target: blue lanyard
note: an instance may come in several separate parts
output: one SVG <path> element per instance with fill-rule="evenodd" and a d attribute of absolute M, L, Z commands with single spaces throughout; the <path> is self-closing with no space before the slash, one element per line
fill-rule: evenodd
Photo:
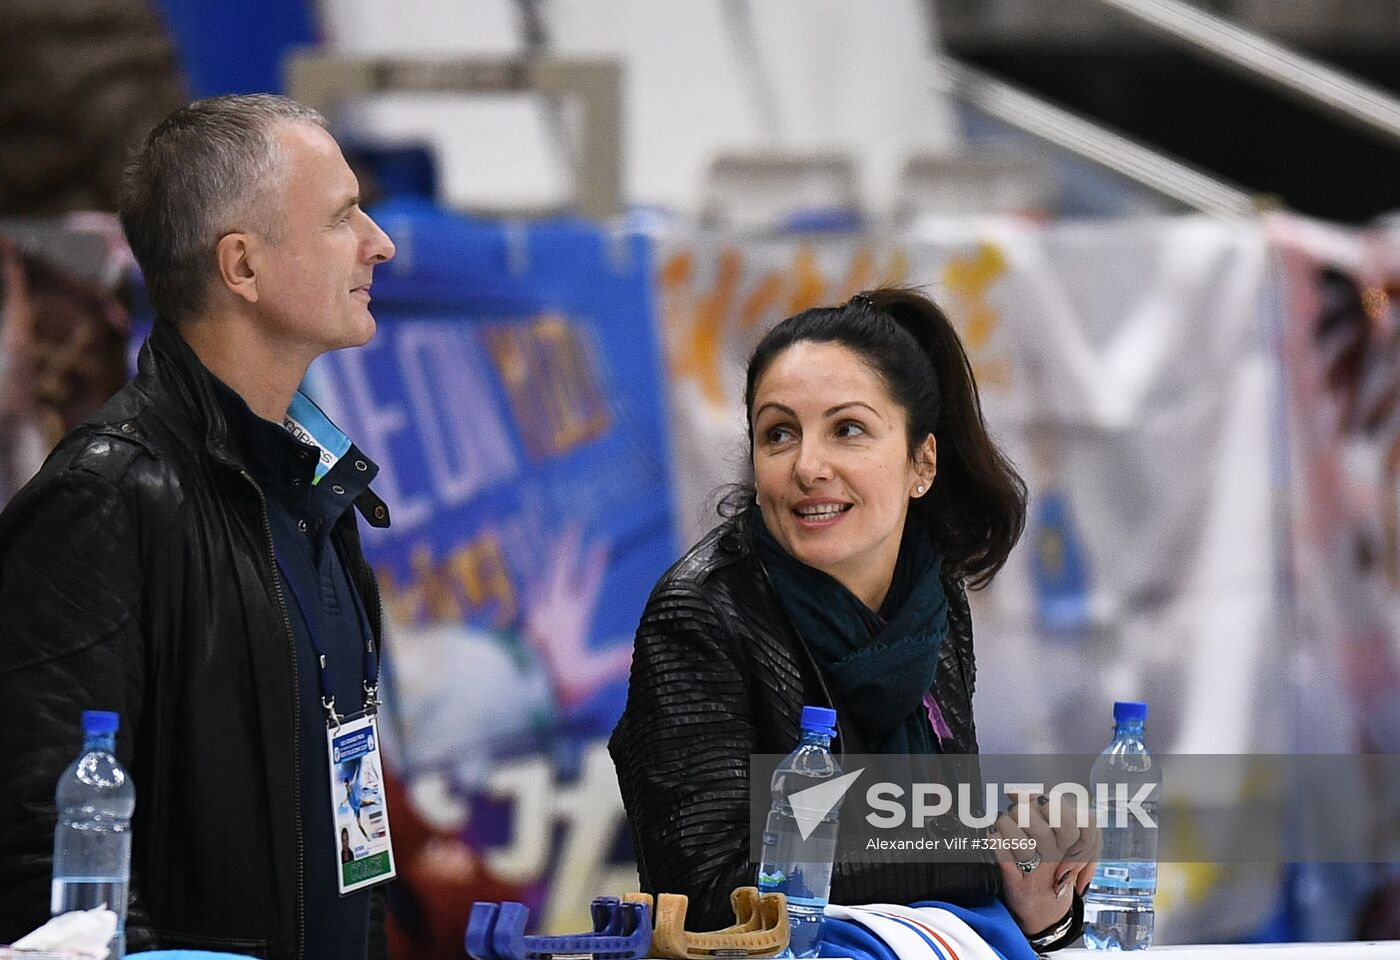
<path fill-rule="evenodd" d="M 339 729 L 344 716 L 336 711 L 333 684 L 330 676 L 326 669 L 326 657 L 318 638 L 318 632 L 309 613 L 311 608 L 304 601 L 295 581 L 289 574 L 274 543 L 274 558 L 284 581 L 293 597 L 307 631 L 309 641 L 317 658 L 323 707 L 327 711 L 327 725 Z M 365 673 L 364 688 L 365 696 L 364 705 L 366 713 L 375 713 L 381 702 L 377 695 L 379 675 L 379 665 L 374 653 L 374 640 L 362 600 L 351 583 L 352 600 L 362 628 Z M 316 617 L 319 623 L 319 609 Z"/>

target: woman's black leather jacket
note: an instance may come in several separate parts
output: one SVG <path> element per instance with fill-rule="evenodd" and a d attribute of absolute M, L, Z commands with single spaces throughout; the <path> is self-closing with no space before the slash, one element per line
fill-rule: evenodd
<path fill-rule="evenodd" d="M 756 865 L 750 857 L 750 755 L 788 753 L 799 739 L 803 704 L 835 705 L 818 669 L 782 607 L 744 531 L 743 517 L 722 523 L 663 575 L 651 594 L 637 631 L 627 707 L 609 742 L 632 832 L 642 890 L 687 894 L 689 929 L 715 929 L 733 923 L 729 891 L 755 882 Z M 838 862 L 833 873 L 831 899 L 838 903 L 911 902 L 928 899 L 975 904 L 1000 893 L 1000 872 L 990 860 L 968 863 Z M 933 690 L 952 733 L 949 753 L 974 754 L 977 749 L 972 703 L 975 674 L 971 622 L 965 590 L 959 580 L 948 578 L 949 632 L 941 647 Z M 862 752 L 849 725 L 838 733 L 833 748 L 848 753 Z"/>

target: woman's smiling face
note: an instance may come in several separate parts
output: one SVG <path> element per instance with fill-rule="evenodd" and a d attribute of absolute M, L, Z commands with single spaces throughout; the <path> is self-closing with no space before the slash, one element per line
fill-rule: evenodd
<path fill-rule="evenodd" d="M 755 386 L 752 415 L 753 461 L 757 499 L 766 527 L 781 546 L 802 563 L 831 575 L 874 610 L 880 607 L 892 577 L 911 497 L 921 496 L 932 484 L 936 462 L 934 437 L 927 436 L 910 457 L 906 412 L 890 395 L 879 376 L 853 350 L 833 342 L 799 341 L 776 356 Z"/>

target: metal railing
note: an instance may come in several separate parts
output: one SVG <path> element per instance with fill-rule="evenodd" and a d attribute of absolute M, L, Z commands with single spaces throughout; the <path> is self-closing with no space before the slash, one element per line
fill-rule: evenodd
<path fill-rule="evenodd" d="M 948 93 L 1015 128 L 1060 147 L 1197 210 L 1222 217 L 1237 218 L 1252 216 L 1257 207 L 1253 197 L 1247 192 L 1022 91 L 958 60 L 940 55 L 935 62 L 938 92 Z"/>
<path fill-rule="evenodd" d="M 1296 52 L 1287 47 L 1178 0 L 1096 0 L 1101 4 L 1153 29 L 1187 47 L 1216 58 L 1227 67 L 1264 80 L 1300 100 L 1330 109 L 1339 117 L 1392 140 L 1400 141 L 1400 100 L 1341 71 Z"/>

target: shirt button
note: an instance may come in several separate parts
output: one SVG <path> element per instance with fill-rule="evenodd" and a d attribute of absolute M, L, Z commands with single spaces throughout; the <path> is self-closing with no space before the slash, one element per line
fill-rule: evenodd
<path fill-rule="evenodd" d="M 377 506 L 374 511 L 375 518 L 382 520 L 386 514 L 386 509 L 382 506 Z"/>
<path fill-rule="evenodd" d="M 308 532 L 309 526 L 306 520 L 302 519 L 303 520 L 299 520 L 297 525 L 299 530 L 304 533 Z"/>
<path fill-rule="evenodd" d="M 367 471 L 368 467 L 367 463 L 363 460 L 358 460 L 354 463 L 357 470 L 362 472 Z"/>
<path fill-rule="evenodd" d="M 344 494 L 345 490 L 343 486 L 337 484 L 332 486 L 333 492 L 338 495 Z"/>
<path fill-rule="evenodd" d="M 300 478 L 292 478 L 291 485 L 296 488 L 299 488 L 303 486 L 303 480 Z"/>

